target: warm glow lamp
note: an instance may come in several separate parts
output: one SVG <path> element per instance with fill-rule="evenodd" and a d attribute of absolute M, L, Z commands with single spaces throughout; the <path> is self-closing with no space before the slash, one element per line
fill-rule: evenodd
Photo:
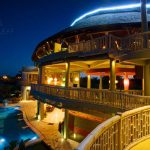
<path fill-rule="evenodd" d="M 130 79 L 126 78 L 124 80 L 124 90 L 129 90 L 129 80 Z"/>
<path fill-rule="evenodd" d="M 79 80 L 79 78 L 77 77 L 75 77 L 75 81 L 78 82 Z"/>

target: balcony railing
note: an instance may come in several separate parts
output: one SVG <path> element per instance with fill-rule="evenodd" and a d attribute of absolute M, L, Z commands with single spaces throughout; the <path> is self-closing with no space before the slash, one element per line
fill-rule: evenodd
<path fill-rule="evenodd" d="M 96 39 L 85 41 L 77 43 L 70 44 L 69 47 L 69 52 L 90 52 L 92 51 L 102 49 L 100 50 L 111 49 L 117 49 L 121 48 L 118 46 L 121 45 L 121 38 L 111 35 L 107 36 L 107 35 Z"/>
<path fill-rule="evenodd" d="M 69 49 L 68 47 L 69 52 L 91 52 L 95 50 L 126 50 L 130 51 L 141 50 L 144 48 L 144 36 L 147 37 L 147 48 L 150 48 L 150 32 L 145 32 L 147 33 L 141 33 L 133 35 L 132 35 L 125 37 L 119 37 L 112 35 L 106 35 L 96 39 L 86 41 L 82 41 L 78 43 L 69 44 Z"/>
<path fill-rule="evenodd" d="M 143 106 L 145 107 L 138 108 L 134 110 L 128 111 L 120 115 L 117 115 L 109 119 L 101 124 L 90 133 L 81 143 L 77 149 L 78 150 L 119 150 L 128 149 L 138 142 L 143 139 L 150 138 L 150 106 Z"/>
<path fill-rule="evenodd" d="M 127 110 L 131 109 L 136 108 L 147 105 L 150 105 L 150 97 L 148 96 L 143 96 L 137 95 L 127 94 L 123 92 L 114 91 L 104 90 L 93 89 L 79 88 L 68 88 L 58 87 L 46 85 L 40 85 L 32 84 L 31 89 L 33 90 L 31 91 L 36 91 L 42 93 L 52 96 L 55 96 L 59 98 L 67 99 L 76 101 L 76 100 L 80 101 L 84 103 L 88 102 L 89 103 L 104 105 Z"/>
<path fill-rule="evenodd" d="M 118 92 L 122 92 L 128 94 L 136 95 L 140 95 L 140 96 L 144 95 L 144 91 L 140 90 L 123 90 L 119 91 L 118 89 Z"/>

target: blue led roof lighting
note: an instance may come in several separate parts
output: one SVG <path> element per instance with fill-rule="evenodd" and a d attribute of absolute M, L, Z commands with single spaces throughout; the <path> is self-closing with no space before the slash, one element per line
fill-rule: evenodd
<path fill-rule="evenodd" d="M 119 6 L 109 7 L 103 8 L 99 8 L 92 11 L 86 13 L 79 17 L 80 18 L 75 19 L 71 25 L 72 26 L 73 26 L 79 21 L 86 17 L 100 12 L 107 11 L 122 10 L 127 9 L 140 8 L 141 4 L 139 3 L 135 4 L 132 4 Z M 150 4 L 147 4 L 147 8 L 150 8 Z"/>

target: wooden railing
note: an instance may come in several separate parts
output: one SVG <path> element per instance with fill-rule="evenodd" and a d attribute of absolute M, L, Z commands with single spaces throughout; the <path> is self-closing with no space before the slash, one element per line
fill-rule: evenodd
<path fill-rule="evenodd" d="M 150 106 L 143 106 L 145 107 L 138 108 L 113 117 L 107 120 L 101 124 L 96 128 L 82 141 L 77 149 L 78 150 L 118 150 L 129 149 L 141 140 L 143 139 L 150 138 Z"/>
<path fill-rule="evenodd" d="M 91 52 L 95 50 L 105 50 L 105 49 L 110 51 L 115 50 L 126 50 L 130 51 L 141 50 L 145 47 L 143 47 L 144 37 L 145 35 L 147 38 L 147 48 L 150 48 L 150 32 L 145 32 L 147 33 L 141 33 L 128 36 L 124 37 L 119 37 L 112 35 L 107 35 L 100 37 L 96 39 L 86 41 L 82 41 L 78 43 L 69 44 L 68 52 Z"/>
<path fill-rule="evenodd" d="M 142 95 L 140 96 L 144 95 L 144 91 L 140 90 L 121 90 L 119 91 L 118 89 L 118 92 L 122 92 L 127 94 L 138 95 Z"/>
<path fill-rule="evenodd" d="M 127 110 L 131 109 L 136 108 L 147 105 L 150 105 L 150 97 L 143 96 L 137 95 L 127 94 L 123 92 L 114 91 L 104 90 L 93 89 L 79 88 L 68 88 L 58 87 L 46 85 L 40 85 L 32 84 L 31 89 L 33 91 L 35 91 L 49 95 L 58 97 L 60 98 L 74 100 L 74 101 L 76 100 L 86 103 L 84 102 L 89 102 L 95 104 L 100 104 L 122 109 Z"/>
<path fill-rule="evenodd" d="M 96 50 L 114 49 L 120 49 L 122 43 L 121 38 L 111 35 L 106 35 L 104 36 L 103 36 L 99 38 L 95 39 L 82 42 L 70 44 L 69 47 L 69 52 L 88 52 Z"/>

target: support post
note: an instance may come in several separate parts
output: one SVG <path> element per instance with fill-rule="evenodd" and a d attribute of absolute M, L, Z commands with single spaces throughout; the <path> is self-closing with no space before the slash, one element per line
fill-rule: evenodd
<path fill-rule="evenodd" d="M 77 85 L 78 89 L 80 86 L 80 72 L 77 73 L 78 78 Z"/>
<path fill-rule="evenodd" d="M 65 109 L 65 113 L 64 124 L 64 139 L 66 140 L 68 137 L 68 124 L 69 114 L 67 109 Z"/>
<path fill-rule="evenodd" d="M 87 75 L 87 88 L 90 89 L 91 87 L 91 75 Z"/>
<path fill-rule="evenodd" d="M 144 95 L 146 96 L 150 96 L 150 76 L 149 78 L 150 72 L 150 60 L 148 60 L 147 62 L 146 60 L 146 65 L 144 67 Z"/>
<path fill-rule="evenodd" d="M 68 137 L 68 115 L 69 117 L 68 111 L 69 110 L 65 109 L 64 123 L 64 139 L 67 139 Z M 68 88 L 69 87 L 70 79 L 70 62 L 67 62 L 66 65 L 66 77 L 65 84 L 65 88 Z"/>
<path fill-rule="evenodd" d="M 39 73 L 38 84 L 45 84 L 45 66 L 40 66 L 39 69 Z"/>
<path fill-rule="evenodd" d="M 44 119 L 45 115 L 45 110 L 44 103 L 42 102 L 40 102 L 39 112 L 40 120 Z"/>
<path fill-rule="evenodd" d="M 116 83 L 115 85 L 116 75 L 116 60 L 110 58 L 110 90 L 112 91 L 116 89 Z"/>
<path fill-rule="evenodd" d="M 40 112 L 40 102 L 41 101 L 37 100 L 37 109 L 36 118 L 39 119 L 41 118 L 39 117 L 40 115 L 39 116 Z"/>
<path fill-rule="evenodd" d="M 44 84 L 45 82 L 45 66 L 40 66 L 39 69 L 38 82 L 38 84 Z M 43 119 L 44 116 L 43 113 L 42 114 L 44 108 L 42 108 L 40 100 L 37 100 L 37 110 L 36 115 L 37 119 L 40 119 L 38 120 Z"/>
<path fill-rule="evenodd" d="M 142 82 L 142 94 L 144 97 L 144 77 L 143 75 Z M 144 72 L 144 67 L 143 70 Z M 144 76 L 144 73 L 143 74 Z"/>
<path fill-rule="evenodd" d="M 66 69 L 65 82 L 65 86 L 66 88 L 69 87 L 70 79 L 70 62 L 67 62 L 66 65 Z"/>
<path fill-rule="evenodd" d="M 23 101 L 27 100 L 26 94 L 27 90 L 26 92 L 26 86 L 22 86 L 21 89 L 22 96 L 22 100 L 25 100 Z"/>
<path fill-rule="evenodd" d="M 100 90 L 102 90 L 102 76 L 100 76 L 99 89 Z"/>

